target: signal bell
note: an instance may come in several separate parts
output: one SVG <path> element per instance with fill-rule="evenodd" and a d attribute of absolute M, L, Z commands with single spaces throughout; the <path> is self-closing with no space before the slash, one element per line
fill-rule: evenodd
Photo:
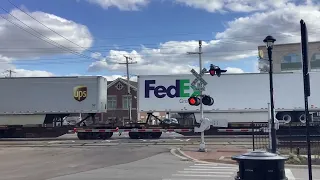
<path fill-rule="evenodd" d="M 194 106 L 199 106 L 201 102 L 201 101 L 199 97 L 191 97 L 188 99 L 189 105 Z"/>
<path fill-rule="evenodd" d="M 204 95 L 202 98 L 202 102 L 204 105 L 211 106 L 214 104 L 214 99 L 211 97 L 207 95 Z"/>

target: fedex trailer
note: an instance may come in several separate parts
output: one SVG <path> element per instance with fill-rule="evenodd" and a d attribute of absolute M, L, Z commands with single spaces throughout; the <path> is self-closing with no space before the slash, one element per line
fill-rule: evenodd
<path fill-rule="evenodd" d="M 203 106 L 204 110 L 204 116 L 208 118 L 227 121 L 229 124 L 254 122 L 259 123 L 267 123 L 269 114 L 268 111 L 268 104 L 270 101 L 269 76 L 265 73 L 244 73 L 240 74 L 224 74 L 220 77 L 207 75 L 203 76 L 204 80 L 208 82 L 206 89 L 203 93 L 209 95 L 214 98 L 214 104 L 211 106 Z M 145 112 L 149 113 L 163 111 L 170 113 L 179 113 L 181 117 L 192 116 L 196 119 L 200 118 L 199 110 L 199 106 L 190 106 L 187 99 L 191 96 L 195 96 L 199 95 L 199 91 L 192 89 L 191 84 L 195 77 L 189 73 L 184 75 L 153 75 L 139 76 L 138 81 L 139 90 L 138 99 L 138 107 L 140 112 Z M 302 73 L 276 73 L 273 75 L 274 79 L 274 94 L 276 118 L 280 121 L 287 122 L 298 122 L 305 123 L 303 87 L 303 78 Z M 320 72 L 310 72 L 311 96 L 309 101 L 310 111 L 313 115 L 313 120 L 319 120 L 320 102 L 320 86 L 317 82 L 320 78 Z"/>

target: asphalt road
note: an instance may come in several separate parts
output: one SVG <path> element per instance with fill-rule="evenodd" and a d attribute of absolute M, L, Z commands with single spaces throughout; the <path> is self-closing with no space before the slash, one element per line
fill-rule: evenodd
<path fill-rule="evenodd" d="M 36 147 L 14 148 L 0 148 L 0 180 L 43 180 L 65 175 L 102 168 L 128 163 L 153 156 L 163 152 L 169 152 L 168 148 L 139 146 L 137 147 L 123 147 L 119 146 L 115 147 L 110 146 L 108 147 L 99 147 L 63 148 L 40 148 Z"/>
<path fill-rule="evenodd" d="M 189 161 L 183 161 L 169 152 L 170 146 L 139 145 L 131 146 L 127 144 L 119 144 L 115 146 L 104 146 L 68 147 L 30 147 L 0 148 L 0 180 L 88 180 L 86 179 L 103 180 L 107 179 L 114 180 L 158 180 L 189 180 L 193 179 L 214 180 L 222 180 L 233 179 L 237 170 L 237 166 L 220 164 L 199 164 Z M 289 180 L 307 180 L 307 169 L 286 168 L 286 173 Z M 313 170 L 315 180 L 319 180 L 320 174 L 320 169 Z"/>
<path fill-rule="evenodd" d="M 178 158 L 166 152 L 154 156 L 129 163 L 112 166 L 74 174 L 62 176 L 50 179 L 51 180 L 85 180 L 89 179 L 100 180 L 152 180 L 221 180 L 234 180 L 238 167 L 237 165 L 221 164 L 214 163 L 208 164 L 197 163 L 189 161 L 182 161 Z M 308 180 L 306 172 L 308 171 L 304 169 L 286 168 L 286 175 L 289 180 Z M 319 169 L 314 169 L 314 177 L 319 177 L 320 173 Z M 319 180 L 318 178 L 313 180 Z"/>

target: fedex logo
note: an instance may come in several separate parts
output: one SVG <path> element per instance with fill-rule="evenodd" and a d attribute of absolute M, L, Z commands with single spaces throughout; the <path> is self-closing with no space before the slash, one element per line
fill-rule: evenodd
<path fill-rule="evenodd" d="M 153 91 L 154 96 L 158 98 L 163 98 L 167 96 L 167 97 L 171 98 L 182 97 L 186 97 L 195 96 L 200 94 L 200 92 L 192 89 L 190 86 L 190 80 L 188 79 L 179 79 L 181 80 L 176 80 L 174 85 L 169 85 L 171 86 L 166 87 L 162 85 L 154 85 L 156 84 L 156 80 L 145 80 L 145 98 L 149 98 L 150 96 L 151 91 Z M 191 89 L 191 94 L 190 92 Z"/>

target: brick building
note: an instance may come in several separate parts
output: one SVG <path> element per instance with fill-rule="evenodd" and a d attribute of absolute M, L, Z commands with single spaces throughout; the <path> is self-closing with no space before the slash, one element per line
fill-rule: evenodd
<path fill-rule="evenodd" d="M 102 122 L 109 123 L 109 122 L 117 120 L 117 124 L 125 124 L 129 122 L 129 104 L 132 99 L 131 112 L 131 121 L 136 123 L 138 115 L 137 110 L 137 82 L 131 81 L 130 82 L 130 88 L 131 96 L 128 95 L 127 90 L 128 86 L 127 81 L 121 78 L 117 78 L 116 80 L 108 82 L 108 88 L 107 93 L 108 91 L 107 101 L 108 99 L 107 106 L 107 113 L 103 113 L 98 115 L 98 118 L 100 122 Z"/>

